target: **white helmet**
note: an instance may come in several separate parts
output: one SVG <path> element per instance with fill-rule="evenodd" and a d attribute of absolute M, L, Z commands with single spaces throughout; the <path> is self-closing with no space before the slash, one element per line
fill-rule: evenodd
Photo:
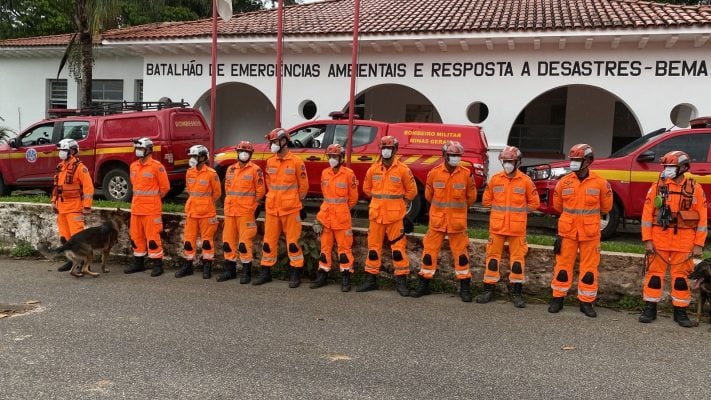
<path fill-rule="evenodd" d="M 153 150 L 153 143 L 150 139 L 146 138 L 138 138 L 140 139 L 135 139 L 133 140 L 134 146 L 134 148 L 144 148 L 151 151 Z"/>
<path fill-rule="evenodd" d="M 64 139 L 63 139 L 57 143 L 57 148 L 60 150 L 64 150 L 69 151 L 73 150 L 76 152 L 80 151 L 79 150 L 78 144 L 74 139 L 66 138 Z"/>
<path fill-rule="evenodd" d="M 209 157 L 209 152 L 207 148 L 205 146 L 201 145 L 195 145 L 191 146 L 188 152 L 188 156 L 191 157 L 197 157 L 202 156 Z"/>

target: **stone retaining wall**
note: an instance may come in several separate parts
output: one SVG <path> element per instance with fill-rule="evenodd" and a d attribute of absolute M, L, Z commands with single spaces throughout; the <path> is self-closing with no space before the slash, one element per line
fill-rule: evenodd
<path fill-rule="evenodd" d="M 42 242 L 58 245 L 56 218 L 48 204 L 12 203 L 0 203 L 0 247 L 14 247 L 19 241 L 25 241 L 35 247 Z M 625 296 L 640 296 L 644 259 L 642 255 L 632 254 L 602 252 L 600 268 L 600 279 L 599 298 L 612 301 Z M 526 293 L 544 296 L 550 293 L 550 283 L 554 261 L 554 254 L 549 246 L 531 245 L 526 261 L 527 275 Z M 165 231 L 164 248 L 167 260 L 179 257 L 182 247 L 183 214 L 165 213 L 163 217 Z M 474 282 L 479 285 L 483 276 L 484 254 L 486 241 L 473 239 L 470 243 L 470 252 L 473 268 Z M 367 253 L 366 229 L 355 228 L 354 233 L 354 246 L 353 250 L 356 260 L 356 269 L 362 270 L 365 257 Z M 422 235 L 413 234 L 408 236 L 408 253 L 413 271 L 419 267 L 422 245 Z M 455 283 L 454 273 L 449 253 L 445 251 L 440 254 L 438 279 Z M 111 253 L 130 257 L 131 251 L 127 228 L 120 233 L 120 240 Z M 114 210 L 108 209 L 95 209 L 87 218 L 87 226 L 97 226 L 105 216 Z M 305 221 L 302 236 L 303 241 L 315 246 L 318 240 L 311 228 L 311 223 Z M 255 242 L 255 256 L 257 260 L 260 255 L 262 226 L 260 222 L 258 236 Z M 392 272 L 388 251 L 384 251 L 384 273 L 388 274 Z M 216 237 L 216 243 L 221 243 L 221 229 Z M 221 260 L 221 246 L 217 246 L 218 250 L 217 260 Z M 509 266 L 504 262 L 504 271 Z"/>

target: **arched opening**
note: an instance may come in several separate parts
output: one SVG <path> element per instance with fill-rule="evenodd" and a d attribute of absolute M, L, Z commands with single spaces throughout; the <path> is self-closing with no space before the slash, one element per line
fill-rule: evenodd
<path fill-rule="evenodd" d="M 418 91 L 407 86 L 396 84 L 383 84 L 368 88 L 356 95 L 355 104 L 355 113 L 359 115 L 361 119 L 375 120 L 387 122 L 428 122 L 441 123 L 442 121 L 438 111 L 430 100 Z M 343 112 L 348 112 L 348 103 L 343 108 Z"/>
<path fill-rule="evenodd" d="M 274 123 L 275 107 L 263 93 L 254 87 L 243 83 L 230 82 L 217 86 L 216 108 L 217 106 L 215 145 L 216 149 L 230 145 L 235 145 L 242 140 L 248 140 L 252 142 L 260 142 L 264 140 L 264 134 L 273 129 Z M 209 124 L 210 118 L 210 92 L 206 91 L 195 104 L 195 108 L 201 111 Z"/>
<path fill-rule="evenodd" d="M 564 159 L 568 148 L 577 143 L 588 143 L 594 148 L 597 157 L 605 157 L 642 135 L 637 118 L 624 101 L 614 94 L 604 89 L 586 85 L 568 85 L 550 90 L 540 95 L 527 104 L 517 117 L 509 133 L 508 144 L 519 147 L 528 163 L 541 161 L 545 162 L 558 159 Z"/>

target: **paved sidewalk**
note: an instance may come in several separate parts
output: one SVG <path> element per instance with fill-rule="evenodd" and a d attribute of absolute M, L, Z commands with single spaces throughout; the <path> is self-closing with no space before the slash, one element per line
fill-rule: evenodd
<path fill-rule="evenodd" d="M 638 324 L 636 315 L 600 308 L 598 319 L 587 319 L 573 307 L 567 307 L 558 315 L 547 314 L 545 305 L 531 305 L 522 311 L 505 302 L 483 305 L 465 304 L 452 295 L 433 295 L 419 299 L 403 298 L 390 289 L 367 293 L 341 293 L 337 284 L 311 291 L 305 282 L 299 289 L 289 289 L 286 282 L 278 281 L 259 287 L 229 282 L 204 281 L 199 274 L 178 280 L 170 272 L 156 279 L 144 274 L 124 275 L 120 265 L 98 278 L 75 278 L 66 273 L 56 273 L 57 262 L 0 259 L 0 303 L 40 302 L 40 308 L 31 313 L 0 320 L 0 399 L 98 399 L 119 398 L 142 399 L 510 399 L 701 399 L 711 397 L 711 364 L 708 357 L 711 340 L 708 323 L 693 329 L 681 329 L 666 316 L 649 325 Z"/>

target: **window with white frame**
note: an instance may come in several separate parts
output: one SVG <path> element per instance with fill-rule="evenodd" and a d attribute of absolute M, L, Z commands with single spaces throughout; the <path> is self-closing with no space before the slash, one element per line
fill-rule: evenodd
<path fill-rule="evenodd" d="M 68 84 L 66 79 L 62 79 L 58 80 L 47 80 L 47 109 L 67 109 L 67 102 Z"/>
<path fill-rule="evenodd" d="M 123 95 L 123 80 L 92 80 L 92 102 L 121 102 L 124 100 Z"/>

